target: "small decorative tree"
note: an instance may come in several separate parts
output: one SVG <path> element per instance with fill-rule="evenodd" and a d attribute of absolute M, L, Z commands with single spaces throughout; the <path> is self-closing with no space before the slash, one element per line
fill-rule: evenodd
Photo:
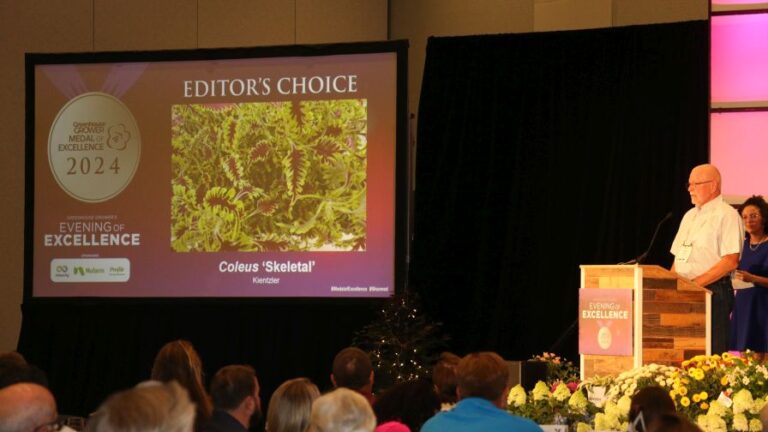
<path fill-rule="evenodd" d="M 385 389 L 398 382 L 419 378 L 430 378 L 432 366 L 449 339 L 442 330 L 442 323 L 433 321 L 421 311 L 420 302 L 417 294 L 411 291 L 406 291 L 401 294 L 396 295 L 383 305 L 372 322 L 356 333 L 353 343 L 369 353 L 375 370 L 375 385 L 377 389 Z"/>

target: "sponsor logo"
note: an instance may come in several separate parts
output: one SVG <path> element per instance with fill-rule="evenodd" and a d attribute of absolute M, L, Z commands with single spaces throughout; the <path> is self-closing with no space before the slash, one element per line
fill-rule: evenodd
<path fill-rule="evenodd" d="M 130 277 L 130 261 L 125 258 L 90 258 L 88 259 L 55 259 L 51 261 L 50 272 L 52 282 L 69 283 L 107 282 L 111 283 L 128 281 Z"/>

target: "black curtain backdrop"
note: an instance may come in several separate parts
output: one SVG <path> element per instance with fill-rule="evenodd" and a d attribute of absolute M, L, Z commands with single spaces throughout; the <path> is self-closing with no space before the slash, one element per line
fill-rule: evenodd
<path fill-rule="evenodd" d="M 430 39 L 419 116 L 415 228 L 410 285 L 420 293 L 427 310 L 444 323 L 457 354 L 483 349 L 493 349 L 512 359 L 522 359 L 548 348 L 575 319 L 580 263 L 612 263 L 633 258 L 645 249 L 658 220 L 672 209 L 676 216 L 663 230 L 649 261 L 669 265 L 668 247 L 682 211 L 690 206 L 684 187 L 690 167 L 707 160 L 708 24 L 703 22 L 567 32 Z M 372 320 L 379 302 L 282 300 L 244 301 L 99 301 L 95 300 L 31 301 L 24 303 L 19 352 L 47 372 L 62 413 L 86 416 L 109 394 L 148 378 L 154 355 L 165 342 L 179 338 L 190 339 L 201 355 L 208 378 L 222 365 L 245 362 L 254 366 L 261 381 L 265 406 L 271 392 L 285 379 L 305 375 L 326 389 L 333 354 L 351 343 L 354 332 Z M 566 347 L 575 353 L 575 338 L 572 334 Z"/>
<path fill-rule="evenodd" d="M 663 226 L 647 263 L 670 266 L 669 246 L 684 211 L 691 206 L 685 186 L 691 167 L 708 160 L 708 22 L 694 22 L 579 31 L 463 37 L 429 38 L 419 111 L 415 206 L 415 232 L 410 285 L 421 293 L 431 314 L 445 323 L 456 351 L 494 350 L 511 359 L 525 359 L 550 348 L 577 318 L 580 264 L 613 264 L 632 259 L 646 249 L 658 222 L 671 210 L 675 217 Z M 575 330 L 556 351 L 577 362 L 577 335 Z"/>

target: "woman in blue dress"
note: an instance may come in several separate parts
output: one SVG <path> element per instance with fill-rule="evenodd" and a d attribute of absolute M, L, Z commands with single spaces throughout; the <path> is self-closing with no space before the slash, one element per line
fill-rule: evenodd
<path fill-rule="evenodd" d="M 743 203 L 740 210 L 747 234 L 738 267 L 733 278 L 755 285 L 753 287 L 736 290 L 735 299 L 731 322 L 731 349 L 738 351 L 753 351 L 763 358 L 768 351 L 768 236 L 766 228 L 768 221 L 768 205 L 762 196 L 752 196 Z"/>

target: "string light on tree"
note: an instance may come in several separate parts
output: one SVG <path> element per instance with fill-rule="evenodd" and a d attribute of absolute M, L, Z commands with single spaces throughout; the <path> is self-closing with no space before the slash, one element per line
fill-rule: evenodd
<path fill-rule="evenodd" d="M 407 291 L 390 299 L 380 311 L 373 321 L 356 334 L 354 344 L 370 353 L 376 376 L 376 385 L 378 389 L 384 389 L 399 381 L 415 379 L 428 376 L 428 370 L 439 355 L 440 350 L 444 349 L 448 338 L 442 331 L 442 324 L 432 320 L 420 311 L 419 300 L 415 293 Z"/>

